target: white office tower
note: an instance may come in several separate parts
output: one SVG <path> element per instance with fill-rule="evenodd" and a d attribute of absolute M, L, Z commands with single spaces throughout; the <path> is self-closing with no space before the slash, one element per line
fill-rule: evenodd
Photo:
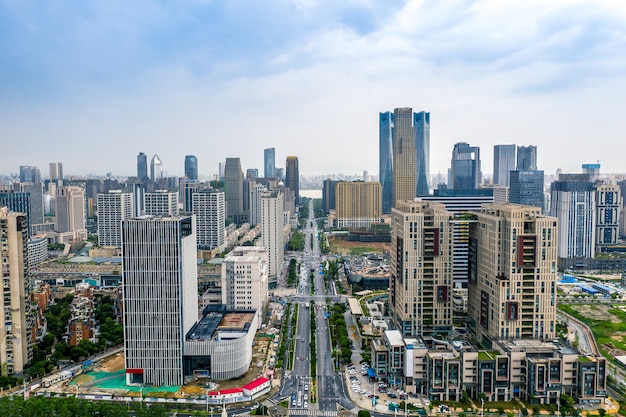
<path fill-rule="evenodd" d="M 224 193 L 216 190 L 203 190 L 192 193 L 192 212 L 196 215 L 197 227 L 197 243 L 199 249 L 211 249 L 225 245 L 225 197 Z"/>
<path fill-rule="evenodd" d="M 59 240 L 62 242 L 73 240 L 83 240 L 87 238 L 85 214 L 85 194 L 82 188 L 75 186 L 62 186 L 57 189 L 55 201 L 56 209 L 56 230 L 59 234 Z"/>
<path fill-rule="evenodd" d="M 0 261 L 2 269 L 3 287 L 3 296 L 0 303 L 4 316 L 3 324 L 0 328 L 0 361 L 3 375 L 23 372 L 25 366 L 32 358 L 31 330 L 30 283 L 26 275 L 29 271 L 28 258 L 28 231 L 26 214 L 11 212 L 5 207 L 0 207 Z"/>
<path fill-rule="evenodd" d="M 248 190 L 250 191 L 249 201 L 250 205 L 249 214 L 249 222 L 252 227 L 256 225 L 261 223 L 262 214 L 261 203 L 261 197 L 265 191 L 265 187 L 261 184 L 256 184 Z"/>
<path fill-rule="evenodd" d="M 165 190 L 158 190 L 154 192 L 146 192 L 144 196 L 145 215 L 162 216 L 176 216 L 179 214 L 178 205 L 178 192 L 172 192 Z"/>
<path fill-rule="evenodd" d="M 268 285 L 268 269 L 267 252 L 264 247 L 256 246 L 241 246 L 233 249 L 225 258 L 222 264 L 222 303 L 230 310 L 256 310 L 260 324 L 263 322 L 263 312 L 267 303 Z"/>
<path fill-rule="evenodd" d="M 134 217 L 134 202 L 132 193 L 124 193 L 119 190 L 112 190 L 107 193 L 101 193 L 97 194 L 97 218 L 98 244 L 101 246 L 121 246 L 121 222 Z"/>
<path fill-rule="evenodd" d="M 196 216 L 175 216 L 165 217 L 144 216 L 122 221 L 122 244 L 124 331 L 126 380 L 128 384 L 157 385 L 183 385 L 183 357 L 185 336 L 198 319 L 197 286 L 196 235 Z"/>
<path fill-rule="evenodd" d="M 283 195 L 279 190 L 264 193 L 261 198 L 262 212 L 262 245 L 267 249 L 268 257 L 268 273 L 270 282 L 273 283 L 277 282 L 277 278 L 281 270 L 284 257 L 284 237 L 283 233 L 284 225 L 284 220 L 283 216 L 284 210 Z"/>

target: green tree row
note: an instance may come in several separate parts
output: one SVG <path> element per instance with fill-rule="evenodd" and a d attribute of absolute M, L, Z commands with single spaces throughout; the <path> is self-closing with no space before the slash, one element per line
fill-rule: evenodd
<path fill-rule="evenodd" d="M 29 398 L 25 400 L 21 396 L 7 397 L 0 398 L 0 416 L 5 417 L 46 417 L 50 416 L 65 417 L 90 417 L 94 416 L 105 417 L 123 417 L 130 416 L 130 410 L 138 417 L 158 417 L 167 416 L 168 414 L 164 407 L 156 405 L 134 404 L 130 407 L 125 404 L 120 403 L 97 401 L 91 401 L 69 397 L 65 398 L 59 397 L 49 398 L 41 396 Z"/>
<path fill-rule="evenodd" d="M 305 234 L 298 230 L 297 230 L 292 233 L 292 234 L 287 246 L 288 251 L 303 251 L 305 246 Z"/>

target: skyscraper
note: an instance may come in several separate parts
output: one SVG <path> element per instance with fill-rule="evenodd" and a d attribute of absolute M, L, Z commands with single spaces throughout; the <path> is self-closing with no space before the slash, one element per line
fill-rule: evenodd
<path fill-rule="evenodd" d="M 293 191 L 295 195 L 295 201 L 296 207 L 300 203 L 299 194 L 299 173 L 298 158 L 295 156 L 288 156 L 286 160 L 286 178 L 285 185 Z"/>
<path fill-rule="evenodd" d="M 158 385 L 182 385 L 184 381 L 183 374 L 183 347 L 186 335 L 198 319 L 197 294 L 197 274 L 195 216 L 182 216 L 162 217 L 144 216 L 122 222 L 122 276 L 124 323 L 124 349 L 127 384 Z"/>
<path fill-rule="evenodd" d="M 98 244 L 101 246 L 114 246 L 121 247 L 121 225 L 123 221 L 134 217 L 134 210 L 133 197 L 132 193 L 124 193 L 119 190 L 112 190 L 107 193 L 101 193 L 97 194 L 97 218 Z"/>
<path fill-rule="evenodd" d="M 623 203 L 621 193 L 620 186 L 613 184 L 604 184 L 600 183 L 595 185 L 596 195 L 596 247 L 603 247 L 616 245 L 619 235 L 619 225 Z"/>
<path fill-rule="evenodd" d="M 31 195 L 27 192 L 17 192 L 10 190 L 0 191 L 0 207 L 7 207 L 9 211 L 25 214 L 26 220 L 26 226 L 29 231 L 29 236 L 32 234 L 30 233 L 31 227 Z"/>
<path fill-rule="evenodd" d="M 425 196 L 429 195 L 430 161 L 430 113 L 422 111 L 423 112 L 414 113 L 415 145 L 416 149 L 416 179 L 417 183 L 416 194 L 418 196 Z"/>
<path fill-rule="evenodd" d="M 55 163 L 49 163 L 49 171 L 50 181 L 55 183 L 58 182 L 58 177 L 57 164 Z"/>
<path fill-rule="evenodd" d="M 551 340 L 555 337 L 556 318 L 557 244 L 557 218 L 543 216 L 541 208 L 508 204 L 485 205 L 476 215 L 476 222 L 471 225 L 470 237 L 469 294 L 469 322 L 480 342 L 489 343 L 498 339 L 534 339 Z"/>
<path fill-rule="evenodd" d="M 20 183 L 36 183 L 41 182 L 41 176 L 40 171 L 37 167 L 31 166 L 20 166 Z"/>
<path fill-rule="evenodd" d="M 379 181 L 381 185 L 382 193 L 382 212 L 385 214 L 391 213 L 391 209 L 393 206 L 393 146 L 392 142 L 394 121 L 392 112 L 379 113 Z"/>
<path fill-rule="evenodd" d="M 415 129 L 413 125 L 413 113 L 411 108 L 394 108 L 393 147 L 393 207 L 396 207 L 399 201 L 413 200 L 416 194 L 417 184 L 417 163 L 416 159 L 417 155 L 415 136 Z"/>
<path fill-rule="evenodd" d="M 252 227 L 256 226 L 257 224 L 261 224 L 262 214 L 261 198 L 264 192 L 266 191 L 264 186 L 261 184 L 254 184 L 249 190 L 249 202 L 250 206 L 249 210 L 248 221 Z"/>
<path fill-rule="evenodd" d="M 146 192 L 144 195 L 144 214 L 156 216 L 175 216 L 179 214 L 178 205 L 178 199 L 179 197 L 178 192 L 172 192 L 165 190 L 158 190 L 154 192 Z"/>
<path fill-rule="evenodd" d="M 210 249 L 217 248 L 225 244 L 225 200 L 223 192 L 215 190 L 201 190 L 193 193 L 192 200 L 192 212 L 196 215 L 197 235 L 197 243 L 199 249 Z"/>
<path fill-rule="evenodd" d="M 266 192 L 261 198 L 261 211 L 262 215 L 261 224 L 262 228 L 261 237 L 262 245 L 266 248 L 268 256 L 268 272 L 270 287 L 275 288 L 277 281 L 277 277 L 281 270 L 284 257 L 284 228 L 285 224 L 284 219 L 284 205 L 282 192 L 275 190 L 270 192 Z"/>
<path fill-rule="evenodd" d="M 185 176 L 186 177 L 191 180 L 198 180 L 198 161 L 196 155 L 185 155 L 185 162 L 184 166 Z"/>
<path fill-rule="evenodd" d="M 355 181 L 353 182 L 338 182 L 336 186 L 336 213 L 337 227 L 342 228 L 368 228 L 374 223 L 379 223 L 381 220 L 381 185 L 377 182 L 369 182 Z"/>
<path fill-rule="evenodd" d="M 516 169 L 516 145 L 494 145 L 494 162 L 493 183 L 499 185 L 510 186 L 510 172 Z"/>
<path fill-rule="evenodd" d="M 452 156 L 449 183 L 449 188 L 457 190 L 473 190 L 478 188 L 482 181 L 480 154 L 480 148 L 476 146 L 471 146 L 465 142 L 461 142 L 454 145 Z"/>
<path fill-rule="evenodd" d="M 336 186 L 338 182 L 335 180 L 329 179 L 325 179 L 323 185 L 322 206 L 324 213 L 328 213 L 336 208 Z M 385 186 L 381 184 L 381 189 Z M 384 201 L 380 204 L 384 205 Z M 388 201 L 391 202 L 391 197 Z M 383 193 L 385 191 L 380 191 Z"/>
<path fill-rule="evenodd" d="M 150 169 L 150 178 L 152 182 L 157 182 L 161 179 L 163 174 L 162 171 L 162 162 L 157 154 L 155 154 L 151 160 Z"/>
<path fill-rule="evenodd" d="M 590 180 L 589 174 L 560 174 L 558 180 L 551 183 L 551 201 L 550 214 L 558 219 L 558 254 L 560 266 L 567 267 L 572 267 L 573 263 L 584 262 L 584 259 L 593 258 L 595 254 L 596 211 L 595 192 L 594 185 Z"/>
<path fill-rule="evenodd" d="M 390 259 L 390 303 L 393 309 L 392 317 L 399 331 L 406 337 L 449 335 L 452 330 L 452 227 L 453 214 L 447 211 L 443 205 L 438 203 L 417 201 L 399 201 L 396 208 L 392 209 L 392 247 Z"/>
<path fill-rule="evenodd" d="M 516 170 L 510 172 L 510 187 L 509 200 L 511 203 L 539 207 L 544 209 L 544 170 Z"/>
<path fill-rule="evenodd" d="M 537 170 L 537 146 L 519 146 L 517 149 L 517 170 L 522 171 L 528 171 Z"/>
<path fill-rule="evenodd" d="M 85 226 L 86 222 L 85 215 L 85 194 L 82 188 L 75 186 L 62 186 L 58 188 L 55 200 L 56 204 L 56 231 L 60 233 L 67 232 L 78 232 L 86 237 L 86 230 Z"/>
<path fill-rule="evenodd" d="M 30 194 L 30 203 L 29 224 L 44 224 L 44 208 L 43 185 L 40 181 L 36 183 L 19 183 L 19 192 Z"/>
<path fill-rule="evenodd" d="M 145 180 L 148 179 L 148 168 L 147 157 L 145 153 L 141 152 L 137 155 L 137 176 L 140 182 Z"/>
<path fill-rule="evenodd" d="M 32 320 L 30 298 L 30 281 L 27 275 L 29 270 L 28 257 L 28 232 L 25 214 L 12 212 L 5 207 L 0 207 L 0 264 L 2 269 L 3 289 L 3 296 L 0 300 L 0 307 L 3 312 L 4 319 L 3 324 L 0 328 L 0 362 L 3 366 L 2 373 L 10 375 L 23 372 L 26 365 L 32 358 L 32 347 L 31 336 Z"/>
<path fill-rule="evenodd" d="M 275 148 L 268 148 L 264 150 L 264 178 L 276 178 L 275 165 Z"/>
<path fill-rule="evenodd" d="M 258 169 L 254 168 L 250 168 L 246 170 L 246 179 L 251 180 L 257 180 L 259 172 L 258 173 Z"/>
<path fill-rule="evenodd" d="M 244 213 L 243 206 L 243 173 L 241 167 L 240 158 L 226 158 L 225 165 L 224 179 L 225 185 L 225 193 L 227 216 L 230 220 L 236 223 L 240 223 L 242 221 Z"/>

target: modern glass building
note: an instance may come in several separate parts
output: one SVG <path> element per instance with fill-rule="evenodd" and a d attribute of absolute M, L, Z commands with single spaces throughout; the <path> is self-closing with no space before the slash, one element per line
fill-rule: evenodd
<path fill-rule="evenodd" d="M 394 114 L 390 112 L 379 113 L 379 181 L 381 185 L 382 193 L 382 212 L 385 214 L 391 213 L 391 209 L 393 206 L 393 159 L 392 155 L 393 151 L 392 143 L 393 133 L 393 118 Z"/>
<path fill-rule="evenodd" d="M 264 150 L 264 178 L 276 178 L 275 159 L 275 148 L 268 148 Z"/>
<path fill-rule="evenodd" d="M 510 186 L 510 172 L 516 169 L 516 145 L 495 145 L 494 148 L 493 184 L 506 186 Z"/>
<path fill-rule="evenodd" d="M 468 143 L 462 142 L 454 145 L 452 156 L 451 167 L 449 182 L 449 188 L 456 190 L 473 190 L 478 188 L 482 181 L 480 154 L 480 148 L 476 146 L 470 146 Z"/>
<path fill-rule="evenodd" d="M 417 182 L 416 191 L 416 196 L 425 196 L 429 195 L 430 160 L 430 113 L 422 111 L 423 112 L 414 113 L 415 145 L 416 149 L 416 178 Z"/>
<path fill-rule="evenodd" d="M 517 170 L 521 171 L 536 170 L 537 168 L 537 146 L 518 146 L 517 149 Z"/>
<path fill-rule="evenodd" d="M 147 157 L 145 153 L 141 152 L 137 155 L 137 176 L 140 181 L 144 180 L 148 178 L 148 168 Z"/>
<path fill-rule="evenodd" d="M 198 161 L 196 155 L 186 155 L 185 158 L 184 170 L 185 172 L 185 177 L 192 180 L 198 180 Z"/>
<path fill-rule="evenodd" d="M 411 108 L 394 108 L 393 149 L 393 198 L 392 196 L 393 207 L 396 207 L 399 201 L 413 200 L 416 194 L 417 181 L 416 160 L 417 153 L 415 146 L 415 130 L 413 124 L 413 113 Z"/>
<path fill-rule="evenodd" d="M 298 158 L 295 156 L 288 156 L 286 160 L 286 178 L 285 185 L 294 192 L 295 198 L 295 204 L 298 205 L 300 200 L 299 199 L 299 169 Z"/>
<path fill-rule="evenodd" d="M 510 185 L 509 200 L 511 203 L 544 208 L 544 170 L 516 170 L 510 172 Z"/>

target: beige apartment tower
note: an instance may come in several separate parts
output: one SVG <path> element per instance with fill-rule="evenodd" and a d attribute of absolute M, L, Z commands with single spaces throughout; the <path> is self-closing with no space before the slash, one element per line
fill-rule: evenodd
<path fill-rule="evenodd" d="M 391 275 L 390 282 L 390 302 L 393 308 L 393 320 L 404 337 L 419 337 L 451 334 L 453 315 L 452 289 L 453 285 L 453 237 L 452 222 L 454 215 L 445 209 L 444 204 L 422 201 L 415 202 L 398 202 L 397 207 L 392 209 L 392 246 L 390 266 Z"/>
<path fill-rule="evenodd" d="M 283 195 L 278 189 L 273 191 L 264 193 L 261 197 L 261 218 L 262 234 L 261 238 L 262 244 L 267 251 L 268 267 L 268 275 L 270 284 L 274 286 L 282 269 L 282 265 L 284 260 L 284 230 L 285 226 L 284 215 L 284 204 Z"/>
<path fill-rule="evenodd" d="M 30 284 L 27 275 L 28 267 L 28 235 L 26 214 L 11 212 L 5 207 L 0 207 L 0 259 L 2 266 L 2 286 L 3 296 L 0 303 L 4 316 L 4 325 L 0 326 L 0 359 L 2 375 L 9 375 L 23 372 L 25 365 L 32 359 L 31 324 Z"/>
<path fill-rule="evenodd" d="M 470 229 L 469 260 L 469 302 L 468 311 L 470 322 L 480 342 L 492 342 L 497 339 L 504 340 L 520 339 L 551 340 L 555 337 L 556 313 L 557 251 L 557 218 L 542 215 L 542 208 L 510 204 L 485 204 L 476 215 Z"/>
<path fill-rule="evenodd" d="M 336 186 L 336 211 L 337 227 L 342 228 L 369 228 L 371 224 L 380 222 L 382 211 L 382 190 L 380 182 L 368 182 L 356 181 L 354 182 L 338 182 Z"/>
<path fill-rule="evenodd" d="M 399 201 L 413 200 L 416 195 L 417 176 L 416 171 L 417 159 L 415 141 L 415 128 L 413 124 L 413 113 L 412 108 L 396 108 L 394 111 L 394 125 L 392 147 L 393 169 L 393 207 L 397 207 Z"/>

